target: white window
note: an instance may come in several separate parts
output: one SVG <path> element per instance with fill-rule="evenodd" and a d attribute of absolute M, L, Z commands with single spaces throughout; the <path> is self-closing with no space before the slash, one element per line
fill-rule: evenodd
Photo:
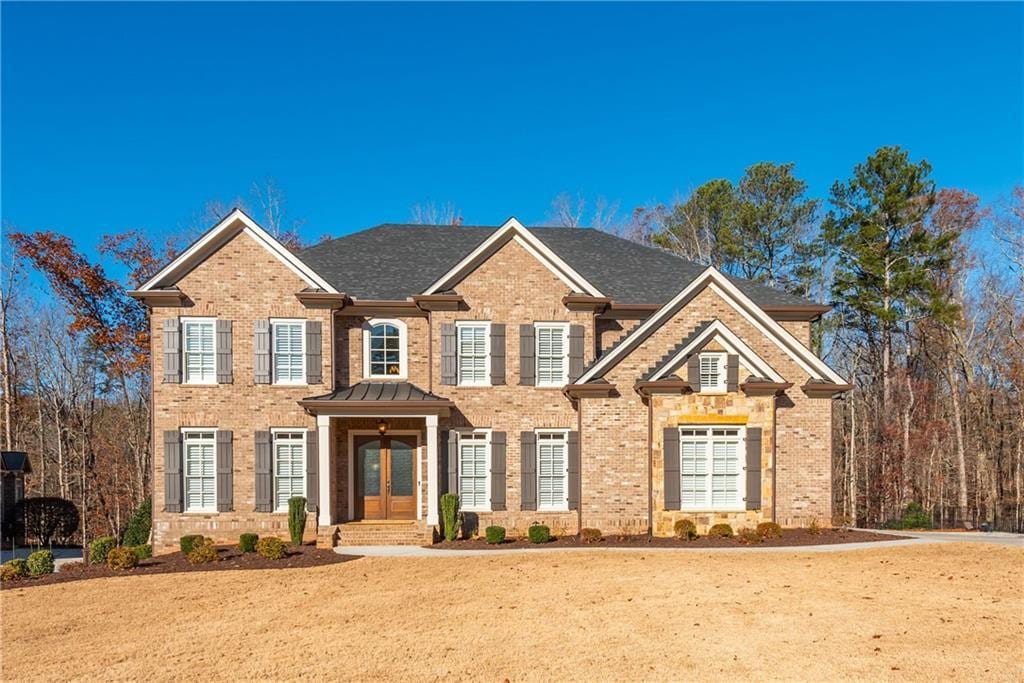
<path fill-rule="evenodd" d="M 743 510 L 744 473 L 741 462 L 744 444 L 744 428 L 725 426 L 688 426 L 680 428 L 681 464 L 681 509 L 709 511 Z"/>
<path fill-rule="evenodd" d="M 568 465 L 567 432 L 537 432 L 538 510 L 568 510 Z"/>
<path fill-rule="evenodd" d="M 546 323 L 539 323 L 535 325 L 536 339 L 536 386 L 555 386 L 560 387 L 568 382 L 568 324 Z"/>
<path fill-rule="evenodd" d="M 305 484 L 306 456 L 305 451 L 306 435 L 305 431 L 273 431 L 273 454 L 274 490 L 275 510 L 279 512 L 288 512 L 288 500 L 296 496 L 305 496 Z"/>
<path fill-rule="evenodd" d="M 490 381 L 489 362 L 489 323 L 469 322 L 458 322 L 457 326 L 458 342 L 457 352 L 458 358 L 458 384 L 463 385 L 489 385 Z"/>
<path fill-rule="evenodd" d="M 489 468 L 490 452 L 489 432 L 465 432 L 458 435 L 459 460 L 458 464 L 460 505 L 463 509 L 481 511 L 490 509 L 490 495 Z"/>
<path fill-rule="evenodd" d="M 188 430 L 183 432 L 184 476 L 184 508 L 186 512 L 216 512 L 216 465 L 215 460 L 216 442 L 214 430 Z"/>
<path fill-rule="evenodd" d="M 182 324 L 184 367 L 184 379 L 185 383 L 211 384 L 216 382 L 215 359 L 215 321 L 211 319 L 183 319 Z"/>
<path fill-rule="evenodd" d="M 364 377 L 371 378 L 403 379 L 407 378 L 407 329 L 405 323 L 399 320 L 387 320 L 373 319 L 364 324 Z"/>
<path fill-rule="evenodd" d="M 724 353 L 699 353 L 700 387 L 701 392 L 726 392 L 726 370 L 725 366 L 726 356 Z"/>
<path fill-rule="evenodd" d="M 271 326 L 274 382 L 281 384 L 306 384 L 305 367 L 305 320 L 271 320 Z"/>

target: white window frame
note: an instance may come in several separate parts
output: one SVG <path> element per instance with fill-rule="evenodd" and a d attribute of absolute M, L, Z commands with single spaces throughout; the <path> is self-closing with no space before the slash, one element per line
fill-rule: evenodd
<path fill-rule="evenodd" d="M 180 430 L 182 437 L 181 463 L 182 483 L 182 509 L 184 513 L 203 514 L 217 513 L 217 500 L 218 496 L 216 471 L 217 467 L 217 428 L 188 427 Z M 190 508 L 188 502 L 188 446 L 190 440 L 204 442 L 209 441 L 213 447 L 213 473 L 212 477 L 213 483 L 213 501 L 211 507 Z M 211 433 L 211 439 L 199 439 L 193 435 Z"/>
<path fill-rule="evenodd" d="M 680 448 L 678 453 L 680 477 L 680 510 L 694 512 L 741 512 L 746 510 L 745 498 L 746 494 L 746 426 L 734 424 L 698 424 L 696 425 L 679 425 Z M 737 462 L 736 499 L 731 505 L 717 506 L 713 504 L 714 447 L 715 441 L 735 441 Z M 682 501 L 683 485 L 683 444 L 689 442 L 702 442 L 707 444 L 705 453 L 706 463 L 705 479 L 707 495 L 707 502 L 699 505 L 687 505 Z M 714 430 L 736 430 L 736 435 L 715 435 Z M 683 435 L 687 431 L 704 431 L 703 435 Z"/>
<path fill-rule="evenodd" d="M 193 385 L 217 385 L 217 372 L 216 367 L 217 343 L 216 318 L 210 317 L 181 317 L 181 361 L 182 383 Z M 188 354 L 187 350 L 188 340 L 188 330 L 190 325 L 209 324 L 212 330 L 213 348 L 212 352 L 213 366 L 212 379 L 208 380 L 189 379 L 188 366 Z"/>
<path fill-rule="evenodd" d="M 271 318 L 269 322 L 271 335 L 270 343 L 271 355 L 271 368 L 273 384 L 286 385 L 307 385 L 306 348 L 306 319 L 280 318 Z M 276 345 L 277 325 L 298 325 L 300 329 L 300 347 L 301 373 L 299 380 L 283 380 L 278 377 Z"/>
<path fill-rule="evenodd" d="M 492 496 L 491 476 L 492 458 L 492 429 L 476 429 L 474 430 L 458 430 L 457 435 L 457 450 L 458 466 L 457 470 L 458 480 L 458 490 L 460 497 L 460 508 L 469 512 L 488 512 L 492 510 L 491 500 Z M 472 437 L 474 443 L 479 443 L 481 435 L 485 448 L 485 494 L 486 502 L 483 506 L 467 505 L 462 505 L 462 449 L 464 440 L 468 437 Z"/>
<path fill-rule="evenodd" d="M 491 325 L 490 321 L 456 321 L 456 346 L 457 382 L 458 386 L 491 386 L 491 380 Z M 472 380 L 468 381 L 463 378 L 461 361 L 463 356 L 461 335 L 463 330 L 483 328 L 484 333 L 484 378 L 480 380 Z"/>
<path fill-rule="evenodd" d="M 698 354 L 700 393 L 727 393 L 727 353 L 715 351 L 716 352 L 702 352 Z M 717 373 L 718 383 L 710 385 L 705 385 L 703 377 L 704 373 L 703 366 L 705 360 L 713 360 L 717 363 L 718 369 Z"/>
<path fill-rule="evenodd" d="M 534 354 L 536 386 L 541 387 L 555 387 L 560 388 L 568 383 L 569 361 L 569 322 L 534 322 Z M 541 358 L 539 338 L 541 329 L 556 329 L 562 331 L 562 375 L 560 381 L 550 382 L 542 382 L 540 378 L 540 362 Z"/>
<path fill-rule="evenodd" d="M 278 461 L 278 453 L 277 449 L 279 436 L 283 434 L 294 435 L 299 435 L 299 439 L 288 439 L 289 444 L 298 441 L 301 447 L 301 482 L 302 493 L 298 495 L 308 498 L 306 469 L 307 465 L 307 429 L 299 427 L 292 428 L 271 428 L 272 461 L 272 493 L 274 501 L 274 513 L 288 512 L 287 502 L 283 507 L 277 505 Z"/>
<path fill-rule="evenodd" d="M 535 430 L 536 454 L 536 477 L 537 511 L 549 511 L 560 512 L 569 510 L 568 498 L 569 494 L 569 458 L 570 458 L 568 437 L 570 429 L 554 429 L 549 428 Z M 542 505 L 540 496 L 541 486 L 541 445 L 542 437 L 553 437 L 561 441 L 563 448 L 565 469 L 563 473 L 564 481 L 564 496 L 561 502 L 555 505 Z"/>
<path fill-rule="evenodd" d="M 408 376 L 408 355 L 407 351 L 408 337 L 408 329 L 406 323 L 400 319 L 384 318 L 375 318 L 367 321 L 363 326 L 363 378 L 371 379 L 407 380 Z M 370 339 L 373 327 L 383 324 L 395 325 L 399 333 L 399 373 L 391 375 L 385 374 L 371 374 L 372 365 L 370 359 Z"/>

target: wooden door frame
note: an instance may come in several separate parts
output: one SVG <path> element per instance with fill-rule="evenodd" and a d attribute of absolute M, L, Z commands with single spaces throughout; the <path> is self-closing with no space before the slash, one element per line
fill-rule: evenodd
<path fill-rule="evenodd" d="M 347 483 L 348 503 L 348 510 L 347 519 L 353 522 L 355 510 L 355 479 L 356 475 L 354 443 L 355 437 L 360 436 L 415 436 L 416 442 L 414 453 L 416 466 L 414 470 L 415 475 L 416 507 L 416 520 L 422 520 L 422 484 L 423 478 L 422 455 L 420 449 L 422 445 L 422 430 L 410 429 L 390 429 L 383 435 L 376 429 L 348 429 L 347 443 L 348 477 Z"/>

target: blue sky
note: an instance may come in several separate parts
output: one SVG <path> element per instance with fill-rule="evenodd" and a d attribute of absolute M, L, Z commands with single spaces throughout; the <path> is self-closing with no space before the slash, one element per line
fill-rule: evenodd
<path fill-rule="evenodd" d="M 992 201 L 1024 180 L 1022 4 L 633 4 L 445 4 L 2 4 L 2 215 L 5 225 L 24 230 L 56 229 L 92 246 L 103 232 L 142 227 L 162 237 L 188 226 L 207 201 L 246 195 L 253 180 L 272 176 L 287 193 L 290 215 L 304 220 L 304 237 L 348 232 L 381 222 L 408 220 L 414 203 L 452 201 L 470 223 L 496 223 L 513 214 L 528 224 L 544 220 L 554 194 L 564 191 L 618 200 L 623 210 L 685 192 L 709 178 L 736 177 L 758 160 L 792 161 L 818 197 L 881 144 L 899 144 L 932 163 L 940 185 L 965 187 Z"/>

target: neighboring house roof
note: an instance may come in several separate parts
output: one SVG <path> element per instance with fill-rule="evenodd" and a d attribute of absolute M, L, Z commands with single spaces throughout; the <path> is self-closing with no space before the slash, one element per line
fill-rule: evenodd
<path fill-rule="evenodd" d="M 0 471 L 7 473 L 31 473 L 32 471 L 27 452 L 11 451 L 0 451 Z"/>

